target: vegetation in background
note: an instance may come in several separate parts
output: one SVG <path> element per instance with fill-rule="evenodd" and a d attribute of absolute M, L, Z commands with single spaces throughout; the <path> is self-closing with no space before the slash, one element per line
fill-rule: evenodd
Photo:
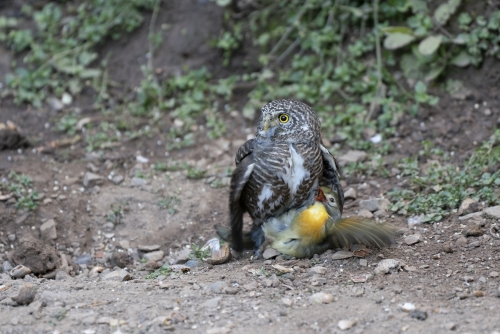
<path fill-rule="evenodd" d="M 34 188 L 32 179 L 28 176 L 24 174 L 18 174 L 12 171 L 8 174 L 8 181 L 0 183 L 0 189 L 5 192 L 12 193 L 17 200 L 15 205 L 17 209 L 33 210 L 37 208 L 40 199 L 40 195 L 38 193 Z"/>
<path fill-rule="evenodd" d="M 487 57 L 500 57 L 500 10 L 482 14 L 468 10 L 468 4 L 460 0 L 391 0 L 387 1 L 333 0 L 260 0 L 258 9 L 246 10 L 244 19 L 230 15 L 231 0 L 214 0 L 219 6 L 227 6 L 224 18 L 227 29 L 213 38 L 212 46 L 221 50 L 224 66 L 232 66 L 232 56 L 245 44 L 257 47 L 260 55 L 247 67 L 260 70 L 216 79 L 207 69 L 184 69 L 180 75 L 159 79 L 152 65 L 156 50 L 161 43 L 162 32 L 154 30 L 161 0 L 106 1 L 88 0 L 79 4 L 52 2 L 40 9 L 24 6 L 20 19 L 0 17 L 0 39 L 16 53 L 23 56 L 22 61 L 13 64 L 13 73 L 5 78 L 6 89 L 2 96 L 12 96 L 16 102 L 40 107 L 54 97 L 67 105 L 86 88 L 96 93 L 96 107 L 104 117 L 85 120 L 76 112 L 65 114 L 56 124 L 56 129 L 72 136 L 82 130 L 88 151 L 104 150 L 118 144 L 156 131 L 155 123 L 166 112 L 175 120 L 168 133 L 166 147 L 169 151 L 193 145 L 198 126 L 206 127 L 208 138 L 217 138 L 225 134 L 224 113 L 234 110 L 233 90 L 240 85 L 249 89 L 242 116 L 252 119 L 265 102 L 280 98 L 295 98 L 313 105 L 322 120 L 323 136 L 339 143 L 331 149 L 360 149 L 369 153 L 369 161 L 348 166 L 346 172 L 389 175 L 382 158 L 392 150 L 387 140 L 394 135 L 396 126 L 404 114 L 417 115 L 422 105 L 436 105 L 439 100 L 434 94 L 443 87 L 436 84 L 437 79 L 446 79 L 449 70 L 456 67 L 477 66 Z M 463 198 L 470 196 L 489 203 L 497 203 L 498 174 L 484 171 L 485 166 L 498 166 L 498 142 L 490 141 L 482 146 L 462 169 L 446 165 L 447 154 L 424 144 L 423 153 L 427 158 L 436 156 L 439 163 L 421 171 L 416 158 L 398 162 L 404 178 L 408 178 L 408 188 L 391 191 L 395 212 L 403 214 L 426 214 L 426 220 L 437 220 L 457 207 Z M 107 57 L 99 58 L 96 50 L 106 40 L 116 38 L 137 28 L 143 21 L 145 10 L 152 13 L 149 28 L 148 62 L 142 66 L 143 79 L 133 93 L 111 99 L 108 89 L 113 86 L 107 75 Z M 189 178 L 204 178 L 204 172 L 185 166 Z M 462 87 L 460 82 L 448 80 L 444 88 L 450 93 Z M 173 198 L 166 198 L 158 205 L 175 211 Z M 147 119 L 149 124 L 136 131 L 134 121 Z M 20 21 L 32 20 L 35 27 L 26 30 Z M 158 166 L 158 170 L 166 171 L 173 166 Z M 379 134 L 381 141 L 369 140 Z"/>

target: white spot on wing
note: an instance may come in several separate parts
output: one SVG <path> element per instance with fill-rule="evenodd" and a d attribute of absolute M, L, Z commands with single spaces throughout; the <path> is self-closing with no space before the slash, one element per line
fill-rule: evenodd
<path fill-rule="evenodd" d="M 257 203 L 260 210 L 263 210 L 263 203 L 272 197 L 273 193 L 273 192 L 270 185 L 269 184 L 265 184 L 261 192 L 258 197 L 258 203 Z"/>

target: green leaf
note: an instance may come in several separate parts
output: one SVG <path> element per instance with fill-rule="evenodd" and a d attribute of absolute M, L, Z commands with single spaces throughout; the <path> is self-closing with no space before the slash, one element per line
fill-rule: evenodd
<path fill-rule="evenodd" d="M 228 6 L 231 2 L 231 0 L 215 0 L 217 4 L 218 5 L 222 7 Z"/>
<path fill-rule="evenodd" d="M 423 13 L 427 13 L 428 11 L 427 5 L 426 1 L 422 0 L 409 0 L 410 5 L 412 8 L 413 13 L 421 12 Z"/>
<path fill-rule="evenodd" d="M 384 47 L 389 50 L 394 50 L 405 46 L 412 42 L 416 38 L 412 35 L 403 33 L 390 33 L 392 34 L 388 34 L 384 41 Z"/>
<path fill-rule="evenodd" d="M 400 33 L 412 35 L 413 33 L 412 29 L 409 28 L 405 26 L 388 26 L 390 27 L 385 27 L 381 28 L 381 31 L 388 34 L 396 33 Z"/>
<path fill-rule="evenodd" d="M 464 50 L 454 57 L 451 61 L 452 64 L 458 67 L 465 67 L 471 64 L 471 59 L 468 53 Z"/>
<path fill-rule="evenodd" d="M 420 53 L 426 56 L 431 55 L 436 52 L 436 51 L 439 47 L 441 44 L 443 35 L 431 35 L 426 38 L 420 42 L 418 49 Z"/>
<path fill-rule="evenodd" d="M 426 74 L 424 80 L 428 82 L 433 80 L 437 78 L 444 70 L 446 66 L 444 64 L 436 66 L 435 66 L 430 69 Z"/>
<path fill-rule="evenodd" d="M 426 93 L 427 89 L 427 87 L 425 83 L 421 81 L 418 81 L 415 86 L 414 89 L 416 93 Z"/>
<path fill-rule="evenodd" d="M 100 69 L 83 69 L 79 74 L 79 76 L 83 79 L 94 78 L 100 76 L 102 72 Z"/>
<path fill-rule="evenodd" d="M 434 19 L 442 26 L 446 24 L 449 19 L 455 12 L 461 2 L 461 0 L 450 0 L 446 3 L 442 4 L 435 10 L 434 15 Z"/>

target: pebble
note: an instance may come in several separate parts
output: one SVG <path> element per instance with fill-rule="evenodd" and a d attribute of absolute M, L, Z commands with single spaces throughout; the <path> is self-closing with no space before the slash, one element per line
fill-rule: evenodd
<path fill-rule="evenodd" d="M 222 298 L 223 297 L 217 297 L 207 300 L 201 304 L 201 307 L 213 309 L 217 308 L 219 303 Z"/>
<path fill-rule="evenodd" d="M 192 250 L 188 248 L 184 248 L 178 253 L 174 261 L 174 264 L 184 264 L 188 261 L 190 260 L 191 251 Z"/>
<path fill-rule="evenodd" d="M 314 304 L 326 304 L 331 303 L 334 299 L 333 295 L 329 293 L 321 292 L 319 292 L 314 294 L 309 297 L 310 302 Z"/>
<path fill-rule="evenodd" d="M 204 266 L 203 262 L 200 261 L 195 259 L 190 259 L 184 264 L 188 267 L 191 268 L 195 268 Z"/>
<path fill-rule="evenodd" d="M 392 269 L 396 269 L 399 267 L 400 261 L 395 259 L 384 259 L 378 263 L 376 269 L 375 267 L 374 272 L 376 275 L 380 275 L 389 273 Z"/>
<path fill-rule="evenodd" d="M 40 232 L 43 239 L 48 240 L 53 240 L 57 238 L 56 224 L 54 220 L 53 219 L 49 219 L 44 223 L 40 226 Z"/>
<path fill-rule="evenodd" d="M 383 218 L 388 216 L 388 214 L 386 210 L 378 210 L 374 212 L 373 215 L 378 218 Z"/>
<path fill-rule="evenodd" d="M 339 329 L 344 330 L 349 329 L 356 325 L 356 321 L 352 320 L 340 320 L 338 323 L 338 325 Z"/>
<path fill-rule="evenodd" d="M 444 242 L 446 243 L 443 243 L 442 247 L 442 251 L 446 253 L 453 253 L 453 250 L 449 242 Z"/>
<path fill-rule="evenodd" d="M 238 289 L 234 287 L 225 287 L 223 290 L 223 291 L 225 294 L 234 295 L 238 293 Z"/>
<path fill-rule="evenodd" d="M 464 214 L 468 214 L 472 212 L 476 212 L 479 209 L 477 201 L 474 200 L 470 198 L 465 198 L 467 199 L 464 199 L 459 208 L 458 212 L 459 216 L 462 216 Z"/>
<path fill-rule="evenodd" d="M 468 243 L 467 238 L 463 237 L 461 237 L 456 240 L 456 245 L 459 247 L 463 247 L 467 246 Z"/>
<path fill-rule="evenodd" d="M 463 276 L 463 280 L 466 282 L 471 282 L 475 280 L 476 279 L 472 276 Z"/>
<path fill-rule="evenodd" d="M 292 300 L 288 298 L 282 298 L 281 301 L 285 306 L 291 307 L 293 304 L 293 300 Z"/>
<path fill-rule="evenodd" d="M 354 256 L 355 255 L 351 252 L 345 251 L 339 251 L 331 255 L 333 260 L 338 260 L 350 258 Z"/>
<path fill-rule="evenodd" d="M 348 188 L 344 193 L 344 198 L 347 199 L 351 199 L 355 200 L 357 197 L 357 193 L 355 189 L 351 187 L 352 188 Z"/>
<path fill-rule="evenodd" d="M 12 265 L 9 261 L 5 260 L 4 262 L 3 260 L 3 272 L 7 272 L 6 273 L 10 271 L 10 269 L 11 271 L 13 267 Z"/>
<path fill-rule="evenodd" d="M 500 219 L 500 204 L 499 206 L 495 206 L 484 209 L 484 213 L 488 216 L 496 219 Z"/>
<path fill-rule="evenodd" d="M 9 234 L 8 237 L 9 241 L 15 241 L 16 237 L 16 235 L 14 234 Z"/>
<path fill-rule="evenodd" d="M 116 185 L 120 184 L 122 181 L 123 183 L 124 177 L 121 175 L 116 175 L 111 178 L 111 182 Z"/>
<path fill-rule="evenodd" d="M 351 279 L 354 283 L 364 283 L 373 277 L 373 275 L 371 274 L 362 274 L 360 275 L 352 276 Z"/>
<path fill-rule="evenodd" d="M 473 292 L 474 296 L 477 297 L 483 297 L 485 295 L 483 291 L 479 290 L 477 290 Z"/>
<path fill-rule="evenodd" d="M 274 264 L 276 265 L 272 265 L 272 267 L 282 273 L 290 273 L 294 271 L 293 268 L 286 267 L 282 265 L 278 264 Z"/>
<path fill-rule="evenodd" d="M 79 256 L 75 262 L 76 264 L 81 265 L 91 265 L 93 264 L 93 260 L 92 256 L 87 254 L 82 254 L 84 255 Z"/>
<path fill-rule="evenodd" d="M 139 251 L 146 252 L 151 252 L 156 251 L 160 249 L 160 245 L 139 245 L 138 248 Z"/>
<path fill-rule="evenodd" d="M 120 240 L 119 243 L 119 245 L 122 249 L 127 250 L 130 248 L 130 242 L 127 240 Z"/>
<path fill-rule="evenodd" d="M 101 273 L 101 280 L 106 281 L 128 281 L 133 279 L 133 276 L 130 274 L 125 270 L 116 270 L 118 271 L 109 272 L 103 275 Z"/>
<path fill-rule="evenodd" d="M 484 214 L 481 212 L 473 212 L 475 213 L 470 213 L 464 216 L 460 216 L 458 219 L 461 221 L 465 221 L 473 218 L 480 217 Z"/>
<path fill-rule="evenodd" d="M 374 212 L 380 210 L 388 210 L 390 203 L 389 199 L 383 198 L 377 198 L 375 199 L 361 200 L 359 206 L 361 210 L 367 210 L 371 212 Z"/>
<path fill-rule="evenodd" d="M 31 273 L 31 269 L 27 267 L 22 265 L 19 265 L 10 270 L 10 276 L 14 278 L 25 278 L 23 277 Z"/>
<path fill-rule="evenodd" d="M 451 322 L 450 323 L 446 323 L 444 326 L 445 329 L 452 331 L 456 330 L 458 327 L 459 326 L 455 323 Z"/>
<path fill-rule="evenodd" d="M 338 159 L 340 165 L 343 166 L 347 165 L 348 163 L 352 163 L 361 162 L 365 160 L 367 156 L 367 152 L 355 150 L 351 150 L 349 151 L 343 155 L 339 156 Z"/>
<path fill-rule="evenodd" d="M 373 218 L 374 215 L 369 211 L 367 210 L 360 210 L 360 213 L 359 211 L 358 216 L 368 218 Z"/>
<path fill-rule="evenodd" d="M 213 283 L 212 283 L 207 286 L 208 289 L 214 293 L 219 293 L 223 292 L 224 288 L 228 287 L 227 286 L 227 283 L 223 281 L 217 281 Z"/>
<path fill-rule="evenodd" d="M 145 180 L 147 179 L 137 177 L 133 177 L 130 181 L 130 186 L 133 187 L 138 187 L 147 185 L 148 181 L 149 180 Z"/>
<path fill-rule="evenodd" d="M 317 274 L 322 275 L 326 274 L 327 270 L 327 268 L 320 266 L 316 266 L 314 267 L 313 267 L 308 270 L 310 273 L 314 273 Z"/>
<path fill-rule="evenodd" d="M 405 312 L 410 312 L 414 310 L 415 310 L 415 305 L 411 303 L 407 303 L 409 302 L 402 304 L 404 305 L 399 305 L 400 309 Z"/>
<path fill-rule="evenodd" d="M 365 259 L 360 259 L 359 264 L 361 265 L 359 266 L 363 266 L 366 267 L 368 264 L 367 260 Z"/>
<path fill-rule="evenodd" d="M 495 278 L 499 277 L 499 273 L 495 271 L 493 271 L 489 273 L 489 277 L 494 278 Z"/>
<path fill-rule="evenodd" d="M 112 261 L 114 265 L 123 268 L 129 267 L 133 262 L 133 260 L 129 253 L 121 251 L 116 251 L 112 253 Z"/>
<path fill-rule="evenodd" d="M 154 251 L 149 253 L 145 253 L 143 256 L 146 260 L 151 261 L 158 261 L 162 260 L 164 256 L 164 252 L 160 250 L 158 251 Z"/>
<path fill-rule="evenodd" d="M 422 235 L 417 233 L 415 234 L 414 234 L 407 236 L 404 240 L 407 245 L 412 245 L 418 243 L 422 241 Z"/>
<path fill-rule="evenodd" d="M 35 299 L 36 291 L 33 285 L 31 284 L 24 284 L 21 288 L 17 296 L 16 297 L 12 297 L 12 300 L 16 302 L 19 305 L 29 305 Z"/>
<path fill-rule="evenodd" d="M 426 320 L 428 316 L 426 312 L 418 310 L 414 310 L 409 313 L 410 317 L 418 320 L 422 321 Z"/>
<path fill-rule="evenodd" d="M 483 232 L 480 225 L 478 224 L 472 223 L 468 225 L 464 233 L 466 237 L 467 236 L 475 236 L 475 237 L 483 235 Z"/>
<path fill-rule="evenodd" d="M 102 183 L 103 181 L 103 177 L 91 172 L 86 172 L 84 175 L 83 184 L 85 188 L 90 188 L 94 187 L 94 186 Z"/>
<path fill-rule="evenodd" d="M 480 246 L 480 242 L 478 241 L 474 241 L 472 242 L 468 245 L 470 249 L 471 248 L 478 247 Z"/>
<path fill-rule="evenodd" d="M 65 280 L 71 279 L 71 275 L 70 277 L 65 271 L 60 270 L 56 272 L 55 279 L 56 280 L 60 281 Z"/>
<path fill-rule="evenodd" d="M 267 248 L 266 248 L 262 255 L 263 258 L 267 260 L 267 259 L 271 259 L 276 257 L 280 255 L 281 255 L 281 253 L 275 249 L 270 247 L 269 247 Z"/>

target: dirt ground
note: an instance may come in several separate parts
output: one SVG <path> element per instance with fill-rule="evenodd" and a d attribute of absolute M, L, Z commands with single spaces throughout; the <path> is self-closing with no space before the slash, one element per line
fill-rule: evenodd
<path fill-rule="evenodd" d="M 233 168 L 235 151 L 255 130 L 256 122 L 228 116 L 229 131 L 223 139 L 209 140 L 200 127 L 196 145 L 165 154 L 166 133 L 173 120 L 166 114 L 160 123 L 160 130 L 108 150 L 101 156 L 87 152 L 80 143 L 41 154 L 31 148 L 0 151 L 0 178 L 3 182 L 10 172 L 23 173 L 33 178 L 35 188 L 44 193 L 39 208 L 32 212 L 17 211 L 12 200 L 0 201 L 0 323 L 0 333 L 161 333 L 171 331 L 199 333 L 311 332 L 396 333 L 440 333 L 450 331 L 465 333 L 500 333 L 500 240 L 495 231 L 496 220 L 482 215 L 482 206 L 467 220 L 455 213 L 434 225 L 419 225 L 409 228 L 406 217 L 382 213 L 380 219 L 398 227 L 397 245 L 389 249 L 375 250 L 364 258 L 350 257 L 337 259 L 342 254 L 332 250 L 312 259 L 286 260 L 281 258 L 252 260 L 250 252 L 223 265 L 212 265 L 189 259 L 191 243 L 202 245 L 215 235 L 213 225 L 228 223 L 228 178 L 224 170 Z M 453 162 L 460 163 L 500 125 L 499 62 L 489 61 L 478 69 L 469 69 L 456 74 L 466 85 L 468 92 L 463 100 L 442 96 L 438 107 L 424 110 L 418 117 L 406 117 L 399 122 L 396 137 L 389 139 L 394 149 L 385 159 L 388 167 L 397 159 L 418 153 L 423 139 L 432 140 L 436 146 L 455 153 Z M 175 0 L 163 6 L 157 22 L 172 26 L 156 56 L 156 66 L 164 68 L 166 73 L 175 73 L 185 64 L 195 67 L 205 65 L 215 72 L 230 70 L 220 66 L 221 55 L 209 47 L 208 40 L 221 29 L 223 11 L 212 2 L 193 0 Z M 139 82 L 138 65 L 144 63 L 147 46 L 147 23 L 141 29 L 118 41 L 107 43 L 101 53 L 111 52 L 110 74 L 113 79 L 131 88 Z M 0 101 L 0 122 L 13 121 L 39 146 L 64 136 L 50 127 L 60 114 L 48 109 L 19 108 L 8 98 Z M 357 192 L 356 200 L 348 200 L 345 216 L 358 214 L 360 200 L 380 197 L 402 182 L 394 171 L 386 178 L 355 176 L 343 180 L 345 190 L 352 188 Z M 160 172 L 153 170 L 153 163 L 189 162 L 208 171 L 203 179 L 188 179 L 185 171 Z M 190 268 L 152 279 L 144 278 L 164 263 L 182 263 Z M 175 215 L 156 205 L 166 195 L 179 198 Z M 16 280 L 7 273 L 16 264 L 25 264 L 34 272 Z M 387 274 L 375 274 L 374 270 L 383 259 L 396 259 Z M 0 78 L 8 69 L 10 54 L 1 48 Z M 405 237 L 420 234 L 419 242 L 409 245 Z M 83 95 L 75 104 L 85 105 L 92 98 Z M 188 38 L 177 37 L 184 28 L 189 30 Z M 147 178 L 134 178 L 138 170 Z M 90 111 L 81 116 L 99 115 Z M 215 179 L 221 187 L 211 187 Z M 117 182 L 116 175 L 123 176 L 123 181 Z M 23 297 L 31 301 L 23 306 Z"/>

